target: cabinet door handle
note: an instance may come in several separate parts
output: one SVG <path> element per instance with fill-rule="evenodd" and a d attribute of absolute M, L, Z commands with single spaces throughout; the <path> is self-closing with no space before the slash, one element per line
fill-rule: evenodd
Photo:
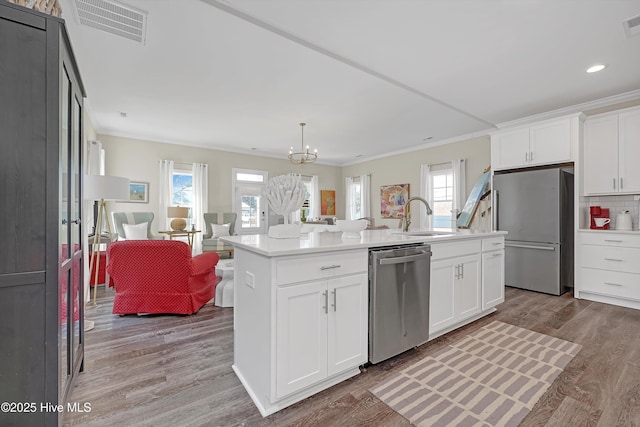
<path fill-rule="evenodd" d="M 499 245 L 502 245 L 502 242 L 495 242 L 491 244 L 495 246 Z"/>
<path fill-rule="evenodd" d="M 323 308 L 325 312 L 325 314 L 328 314 L 328 291 L 324 291 L 323 294 L 325 300 Z"/>
<path fill-rule="evenodd" d="M 622 191 L 623 187 L 623 179 L 624 178 L 620 177 L 620 188 Z"/>
<path fill-rule="evenodd" d="M 328 266 L 321 266 L 320 270 L 327 270 L 332 269 L 339 268 L 342 266 L 340 265 L 332 265 Z"/>
<path fill-rule="evenodd" d="M 624 241 L 620 240 L 606 239 L 603 241 L 608 242 L 622 243 Z"/>
<path fill-rule="evenodd" d="M 607 258 L 603 258 L 607 261 L 608 261 L 622 262 L 623 260 L 621 259 L 617 259 Z"/>
<path fill-rule="evenodd" d="M 533 151 L 530 152 L 529 160 L 532 161 L 533 161 L 533 157 L 534 157 L 533 155 Z"/>
<path fill-rule="evenodd" d="M 616 180 L 617 179 L 613 178 L 613 188 L 615 191 L 616 187 Z"/>
<path fill-rule="evenodd" d="M 502 253 L 497 253 L 493 254 L 493 257 L 498 257 L 502 256 Z"/>
<path fill-rule="evenodd" d="M 332 290 L 333 298 L 333 304 L 334 312 L 338 311 L 337 310 L 337 290 L 335 289 Z"/>
<path fill-rule="evenodd" d="M 617 287 L 621 287 L 624 285 L 610 282 L 604 282 L 605 285 L 615 286 Z"/>
<path fill-rule="evenodd" d="M 526 164 L 529 160 L 529 154 L 527 151 L 525 154 L 525 162 Z"/>
<path fill-rule="evenodd" d="M 461 270 L 460 277 L 462 280 L 464 277 L 464 264 L 461 264 L 460 267 L 460 272 Z"/>
<path fill-rule="evenodd" d="M 459 264 L 455 266 L 455 277 L 456 279 L 460 279 L 460 264 Z"/>

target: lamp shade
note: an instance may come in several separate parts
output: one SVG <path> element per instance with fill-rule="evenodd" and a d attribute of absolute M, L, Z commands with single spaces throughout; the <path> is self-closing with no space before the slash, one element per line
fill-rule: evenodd
<path fill-rule="evenodd" d="M 84 175 L 84 200 L 129 200 L 130 189 L 129 188 L 129 179 L 115 176 L 97 175 Z"/>
<path fill-rule="evenodd" d="M 167 216 L 170 218 L 188 218 L 189 214 L 189 208 L 185 207 L 175 206 L 170 206 L 167 210 Z"/>

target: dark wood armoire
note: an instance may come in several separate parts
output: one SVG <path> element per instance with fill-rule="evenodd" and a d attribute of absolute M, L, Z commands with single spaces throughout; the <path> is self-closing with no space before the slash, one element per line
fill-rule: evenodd
<path fill-rule="evenodd" d="M 42 410 L 41 404 L 65 405 L 74 378 L 83 367 L 84 353 L 83 340 L 84 314 L 82 237 L 85 232 L 82 220 L 82 142 L 84 90 L 73 55 L 63 20 L 0 0 L 0 328 L 0 401 L 17 405 L 0 413 L 0 426 L 57 426 L 62 416 L 59 412 Z M 37 407 L 24 407 L 33 402 Z"/>

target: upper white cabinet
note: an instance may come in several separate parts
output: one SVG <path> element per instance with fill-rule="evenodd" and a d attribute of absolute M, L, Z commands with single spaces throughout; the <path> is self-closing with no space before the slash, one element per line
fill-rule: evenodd
<path fill-rule="evenodd" d="M 506 129 L 492 134 L 491 141 L 491 147 L 492 169 L 497 170 L 569 162 L 574 160 L 578 137 L 580 115 L 573 115 L 565 118 L 544 121 L 521 127 Z"/>
<path fill-rule="evenodd" d="M 585 121 L 584 158 L 584 191 L 586 195 L 593 195 L 619 193 L 640 193 L 640 170 L 637 166 L 637 160 L 640 156 L 640 109 L 636 108 L 619 113 L 596 116 Z"/>

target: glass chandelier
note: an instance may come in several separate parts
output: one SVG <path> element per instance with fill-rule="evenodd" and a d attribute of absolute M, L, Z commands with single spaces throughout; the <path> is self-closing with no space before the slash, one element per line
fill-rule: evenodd
<path fill-rule="evenodd" d="M 291 162 L 295 164 L 302 164 L 311 163 L 317 160 L 317 149 L 315 149 L 313 153 L 309 151 L 309 146 L 304 147 L 304 127 L 307 123 L 300 123 L 302 133 L 301 148 L 300 152 L 294 152 L 291 146 L 288 157 Z"/>

